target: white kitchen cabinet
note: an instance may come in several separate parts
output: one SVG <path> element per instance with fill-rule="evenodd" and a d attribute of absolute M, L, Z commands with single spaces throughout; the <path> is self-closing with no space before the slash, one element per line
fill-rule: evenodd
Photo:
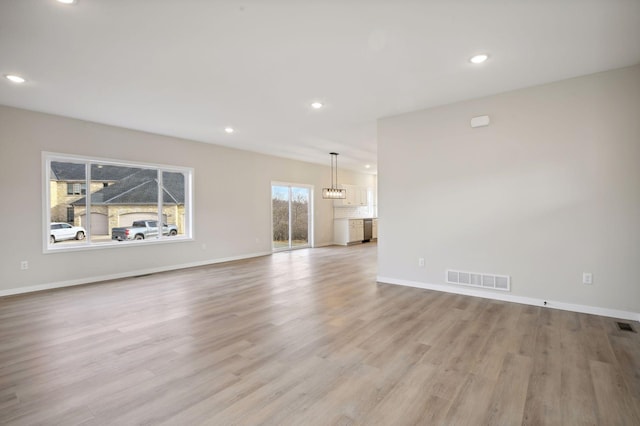
<path fill-rule="evenodd" d="M 364 238 L 364 223 L 362 219 L 349 219 L 349 242 L 351 243 L 358 242 L 362 242 Z"/>
<path fill-rule="evenodd" d="M 357 206 L 367 206 L 368 204 L 368 188 L 364 187 L 353 186 L 353 190 L 355 199 L 354 200 L 354 204 Z"/>
<path fill-rule="evenodd" d="M 354 207 L 365 206 L 369 205 L 368 195 L 370 191 L 369 188 L 353 185 L 343 184 L 338 186 L 346 191 L 346 198 L 344 199 L 334 200 L 334 207 Z"/>
<path fill-rule="evenodd" d="M 351 207 L 355 205 L 355 198 L 353 189 L 352 185 L 341 184 L 339 187 L 346 190 L 346 198 L 342 199 L 334 200 L 334 207 Z"/>
<path fill-rule="evenodd" d="M 334 244 L 347 245 L 361 243 L 364 238 L 364 225 L 362 219 L 336 219 L 334 222 Z"/>
<path fill-rule="evenodd" d="M 375 241 L 378 239 L 378 221 L 377 219 L 373 219 L 372 222 L 372 240 Z"/>
<path fill-rule="evenodd" d="M 343 245 L 347 245 L 349 241 L 349 219 L 334 219 L 334 244 Z"/>

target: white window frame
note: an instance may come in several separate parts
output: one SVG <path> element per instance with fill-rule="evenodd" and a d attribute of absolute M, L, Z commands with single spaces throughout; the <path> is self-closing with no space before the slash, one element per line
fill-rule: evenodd
<path fill-rule="evenodd" d="M 87 156 L 48 152 L 42 151 L 43 186 L 42 195 L 43 206 L 42 225 L 43 253 L 79 251 L 119 247 L 129 247 L 141 245 L 175 243 L 194 240 L 193 204 L 193 192 L 194 168 L 151 163 L 146 163 Z M 87 214 L 85 227 L 86 231 L 86 237 L 82 243 L 71 245 L 51 244 L 49 240 L 50 232 L 51 214 L 50 185 L 52 161 L 80 163 L 85 163 L 85 186 L 90 189 L 91 175 L 91 165 L 95 163 L 106 165 L 129 167 L 137 167 L 147 169 L 156 169 L 158 173 L 158 223 L 162 224 L 162 209 L 163 193 L 161 189 L 163 172 L 183 173 L 185 177 L 185 231 L 184 235 L 179 235 L 168 237 L 159 232 L 157 238 L 140 240 L 91 242 L 91 214 Z M 90 190 L 86 190 L 86 212 L 91 212 Z"/>
<path fill-rule="evenodd" d="M 314 214 L 314 185 L 294 183 L 281 181 L 271 181 L 271 184 L 269 188 L 270 199 L 269 200 L 270 206 L 271 228 L 271 246 L 272 252 L 282 252 L 315 247 L 315 238 L 314 231 L 315 227 L 314 222 L 315 219 Z M 273 186 L 278 186 L 289 187 L 289 220 L 291 217 L 291 188 L 305 188 L 309 190 L 308 223 L 308 244 L 301 246 L 291 247 L 276 249 L 273 248 L 273 213 L 272 196 Z M 291 226 L 289 226 L 289 242 L 291 242 Z"/>

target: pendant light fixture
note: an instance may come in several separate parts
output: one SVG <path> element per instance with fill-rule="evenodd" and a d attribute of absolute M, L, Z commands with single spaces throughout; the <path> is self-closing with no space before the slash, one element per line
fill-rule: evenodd
<path fill-rule="evenodd" d="M 338 189 L 338 180 L 337 176 L 338 172 L 337 163 L 337 159 L 338 153 L 334 152 L 330 153 L 331 157 L 331 188 L 323 188 L 322 193 L 322 199 L 346 199 L 346 189 Z M 335 185 L 334 182 L 334 176 L 335 178 Z M 335 163 L 335 169 L 333 168 Z"/>

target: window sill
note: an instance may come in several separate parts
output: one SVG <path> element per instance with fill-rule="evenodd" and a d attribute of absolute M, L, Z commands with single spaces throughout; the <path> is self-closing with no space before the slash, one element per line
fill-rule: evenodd
<path fill-rule="evenodd" d="M 166 244 L 170 244 L 196 241 L 193 237 L 184 236 L 184 237 L 177 236 L 175 237 L 167 237 L 156 239 L 139 240 L 117 241 L 112 240 L 94 244 L 74 244 L 70 242 L 63 241 L 55 243 L 53 246 L 48 245 L 43 249 L 43 254 L 63 253 L 72 252 L 119 248 L 128 247 L 138 247 L 150 245 Z"/>

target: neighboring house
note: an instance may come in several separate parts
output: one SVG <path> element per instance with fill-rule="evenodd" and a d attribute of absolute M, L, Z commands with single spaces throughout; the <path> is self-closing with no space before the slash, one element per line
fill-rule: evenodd
<path fill-rule="evenodd" d="M 81 164 L 65 162 L 51 162 L 50 184 L 51 216 L 51 222 L 66 222 L 81 227 L 72 203 L 82 198 L 87 194 L 85 165 Z M 90 194 L 100 190 L 135 172 L 137 169 L 124 167 L 106 166 L 95 166 L 92 171 L 92 179 L 90 185 Z"/>
<path fill-rule="evenodd" d="M 157 172 L 153 170 L 104 165 L 106 166 L 92 166 L 90 187 L 91 201 L 91 235 L 108 235 L 113 227 L 128 226 L 136 220 L 157 220 L 158 216 Z M 52 206 L 51 220 L 71 223 L 77 226 L 87 226 L 85 169 L 83 165 L 70 163 L 52 162 L 51 194 Z M 179 233 L 184 233 L 184 200 L 185 196 L 184 175 L 180 173 L 163 172 L 163 207 L 162 216 L 164 222 L 178 226 Z"/>

